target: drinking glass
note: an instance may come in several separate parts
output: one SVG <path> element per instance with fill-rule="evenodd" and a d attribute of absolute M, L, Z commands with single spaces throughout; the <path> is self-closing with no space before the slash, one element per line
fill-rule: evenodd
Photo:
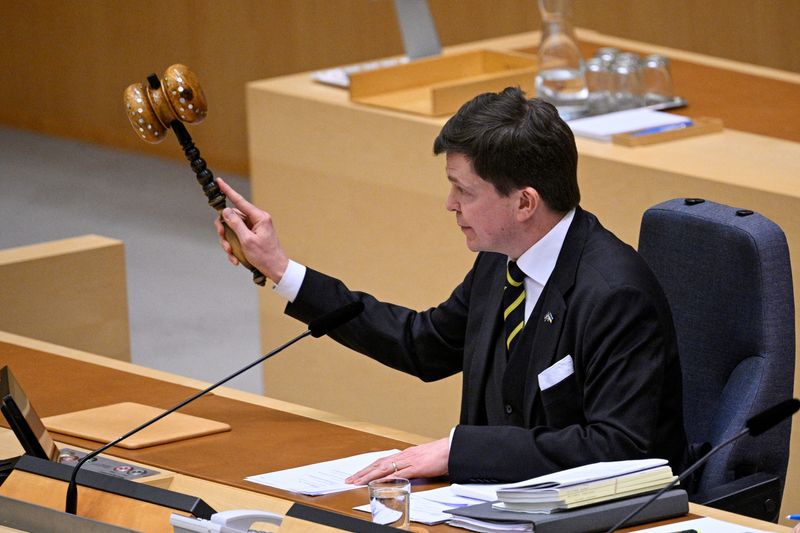
<path fill-rule="evenodd" d="M 603 59 L 599 57 L 593 57 L 586 61 L 585 66 L 585 75 L 588 92 L 588 110 L 590 115 L 595 115 L 607 113 L 612 111 L 613 102 L 611 93 L 612 87 L 612 82 L 611 71 Z"/>
<path fill-rule="evenodd" d="M 674 98 L 673 85 L 669 61 L 667 57 L 657 54 L 653 54 L 645 57 L 642 72 L 642 90 L 644 97 L 645 104 L 648 105 L 660 103 Z"/>
<path fill-rule="evenodd" d="M 409 529 L 410 521 L 410 503 L 411 485 L 409 479 L 399 478 L 384 479 L 374 480 L 368 484 L 369 498 L 373 522 L 401 529 Z"/>
<path fill-rule="evenodd" d="M 612 66 L 612 94 L 615 110 L 622 110 L 640 107 L 644 104 L 642 89 L 642 82 L 640 58 L 637 54 L 631 53 L 623 53 L 617 55 Z"/>

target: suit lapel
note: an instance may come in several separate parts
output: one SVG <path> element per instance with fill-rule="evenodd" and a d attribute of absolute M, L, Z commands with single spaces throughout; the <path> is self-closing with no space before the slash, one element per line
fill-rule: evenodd
<path fill-rule="evenodd" d="M 581 256 L 588 232 L 588 219 L 582 209 L 578 207 L 563 244 L 554 269 L 543 291 L 541 312 L 536 319 L 541 321 L 536 328 L 532 346 L 533 352 L 528 368 L 529 383 L 525 390 L 525 419 L 530 421 L 535 403 L 539 393 L 538 375 L 558 359 L 567 355 L 557 353 L 559 339 L 563 330 L 567 310 L 566 297 L 574 285 Z"/>
<path fill-rule="evenodd" d="M 480 322 L 475 338 L 465 348 L 467 352 L 465 360 L 469 362 L 469 368 L 464 371 L 468 372 L 466 380 L 468 399 L 467 407 L 469 424 L 480 416 L 477 410 L 482 404 L 482 399 L 476 397 L 477 391 L 484 391 L 489 362 L 494 352 L 494 336 L 500 317 L 500 313 L 504 283 L 505 261 L 505 256 L 498 255 L 492 266 L 486 269 L 487 280 L 485 282 L 487 292 L 484 299 L 485 305 L 481 306 L 479 318 Z"/>

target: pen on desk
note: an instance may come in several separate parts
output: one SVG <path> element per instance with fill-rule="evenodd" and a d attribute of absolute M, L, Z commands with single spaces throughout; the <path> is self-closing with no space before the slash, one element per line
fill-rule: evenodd
<path fill-rule="evenodd" d="M 690 120 L 681 122 L 653 127 L 635 131 L 631 132 L 630 131 L 630 135 L 636 137 L 654 134 L 677 129 L 681 129 L 692 126 L 693 122 Z"/>
<path fill-rule="evenodd" d="M 787 516 L 788 521 L 789 520 L 793 520 L 800 521 L 800 514 L 791 514 Z"/>

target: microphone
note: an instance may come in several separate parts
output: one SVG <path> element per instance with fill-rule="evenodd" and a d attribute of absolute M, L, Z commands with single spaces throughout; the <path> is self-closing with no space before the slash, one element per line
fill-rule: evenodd
<path fill-rule="evenodd" d="M 65 511 L 74 515 L 77 511 L 77 475 L 83 464 L 103 452 L 204 395 L 255 366 L 263 362 L 282 351 L 303 338 L 310 335 L 316 338 L 323 336 L 359 315 L 364 310 L 364 304 L 360 302 L 352 302 L 309 322 L 307 330 L 249 364 L 203 390 L 193 395 L 148 421 L 133 429 L 114 440 L 87 454 L 76 463 L 71 475 L 66 494 Z"/>
<path fill-rule="evenodd" d="M 785 400 L 753 416 L 746 421 L 745 428 L 735 435 L 716 446 L 699 459 L 672 482 L 663 488 L 609 529 L 606 533 L 612 533 L 623 526 L 632 518 L 655 501 L 663 494 L 707 462 L 707 460 L 719 450 L 746 435 L 757 437 L 785 419 L 790 417 L 800 409 L 800 400 L 795 398 Z"/>

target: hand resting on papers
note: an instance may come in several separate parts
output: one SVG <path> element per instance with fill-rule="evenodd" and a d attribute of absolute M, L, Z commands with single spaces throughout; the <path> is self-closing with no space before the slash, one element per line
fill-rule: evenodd
<path fill-rule="evenodd" d="M 420 478 L 431 478 L 446 475 L 448 471 L 449 439 L 444 438 L 432 442 L 408 448 L 396 454 L 379 459 L 346 479 L 347 483 L 362 485 L 376 479 L 401 477 L 409 479 Z"/>

